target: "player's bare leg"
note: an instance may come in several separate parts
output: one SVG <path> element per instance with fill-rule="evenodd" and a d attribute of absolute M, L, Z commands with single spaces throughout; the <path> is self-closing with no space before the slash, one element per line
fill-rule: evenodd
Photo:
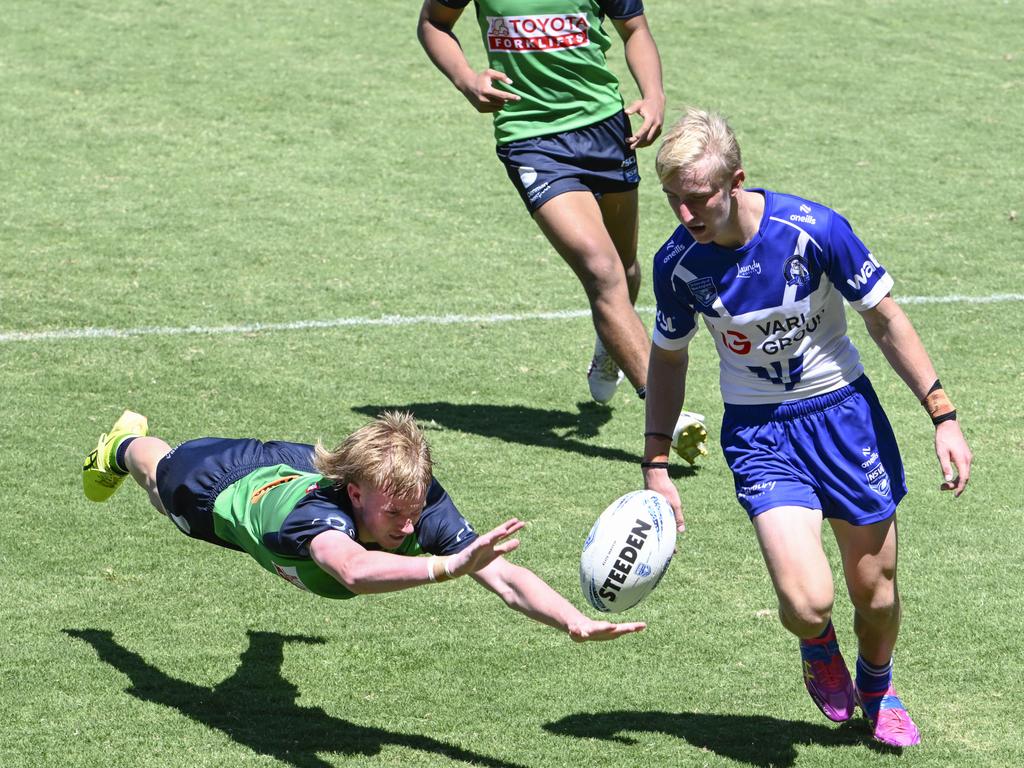
<path fill-rule="evenodd" d="M 858 638 L 860 654 L 873 664 L 885 664 L 890 660 L 898 635 L 901 617 L 896 578 L 897 556 L 897 531 L 894 517 L 872 525 L 857 526 L 838 520 L 830 520 L 842 557 L 845 578 L 850 597 L 855 609 L 854 629 Z"/>
<path fill-rule="evenodd" d="M 859 643 L 859 656 L 857 664 L 857 695 L 878 741 L 894 746 L 909 746 L 920 742 L 920 733 L 897 694 L 892 681 L 892 655 L 900 628 L 901 612 L 896 577 L 898 554 L 897 526 L 894 515 L 887 520 L 864 526 L 855 526 L 843 521 L 831 521 L 842 556 L 847 587 L 855 609 L 854 627 Z"/>
<path fill-rule="evenodd" d="M 557 196 L 546 202 L 534 214 L 535 219 L 549 241 L 578 277 L 588 297 L 597 334 L 612 357 L 635 388 L 645 386 L 650 341 L 645 328 L 633 306 L 634 293 L 631 297 L 630 278 L 639 289 L 639 271 L 635 265 L 635 249 L 631 259 L 632 277 L 627 279 L 627 269 L 605 225 L 602 210 L 592 193 L 580 191 L 572 191 Z"/>
<path fill-rule="evenodd" d="M 616 250 L 625 272 L 630 302 L 635 305 L 640 291 L 642 275 L 640 267 L 637 261 L 639 216 L 638 209 L 638 197 L 636 189 L 625 192 L 603 194 L 598 203 L 604 224 Z"/>
<path fill-rule="evenodd" d="M 831 570 L 822 546 L 821 535 L 822 514 L 820 510 L 790 506 L 771 509 L 753 518 L 756 535 L 779 601 L 779 616 L 784 626 L 799 638 L 805 688 L 818 708 L 832 721 L 845 721 L 854 713 L 854 693 L 852 681 L 840 651 L 831 620 L 834 592 Z"/>
<path fill-rule="evenodd" d="M 157 465 L 162 458 L 170 452 L 171 448 L 164 440 L 156 437 L 140 437 L 133 440 L 129 445 L 125 453 L 127 468 L 133 479 L 146 491 L 153 506 L 163 514 L 167 514 L 157 491 L 156 474 Z"/>
<path fill-rule="evenodd" d="M 754 517 L 753 523 L 760 547 L 779 600 L 779 615 L 784 626 L 799 638 L 812 638 L 824 630 L 831 617 L 834 594 L 831 570 L 822 547 L 821 535 L 822 511 L 798 507 L 777 507 Z"/>

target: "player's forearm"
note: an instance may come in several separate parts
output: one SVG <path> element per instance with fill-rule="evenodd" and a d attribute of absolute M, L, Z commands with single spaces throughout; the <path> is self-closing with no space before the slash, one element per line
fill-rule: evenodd
<path fill-rule="evenodd" d="M 355 594 L 372 594 L 397 591 L 438 581 L 450 580 L 444 571 L 444 558 L 427 558 L 396 555 L 388 552 L 356 550 L 354 545 L 342 548 L 330 537 L 346 535 L 341 533 L 329 532 L 315 538 L 310 548 L 311 557 L 318 566 Z"/>
<path fill-rule="evenodd" d="M 624 53 L 627 65 L 644 99 L 655 98 L 665 101 L 660 57 L 656 44 L 644 17 L 637 17 L 638 21 L 635 27 L 627 24 L 624 28 L 627 32 L 621 32 L 624 42 Z"/>
<path fill-rule="evenodd" d="M 451 29 L 429 18 L 427 9 L 425 5 L 420 17 L 417 32 L 418 39 L 431 61 L 453 84 L 460 92 L 464 92 L 468 84 L 472 82 L 475 74 L 466 57 L 457 38 Z"/>
<path fill-rule="evenodd" d="M 501 561 L 495 570 L 501 573 L 487 572 L 494 564 L 474 575 L 476 580 L 499 596 L 507 606 L 538 622 L 568 633 L 570 626 L 586 620 L 586 616 L 533 572 L 526 568 L 514 565 L 506 561 Z"/>
<path fill-rule="evenodd" d="M 669 351 L 652 344 L 647 379 L 644 459 L 667 458 L 671 442 L 671 436 L 684 401 L 688 358 L 687 350 Z"/>
<path fill-rule="evenodd" d="M 906 315 L 891 297 L 887 297 L 874 308 L 862 314 L 869 333 L 893 369 L 907 385 L 918 400 L 922 400 L 937 378 L 934 367 L 920 338 Z"/>

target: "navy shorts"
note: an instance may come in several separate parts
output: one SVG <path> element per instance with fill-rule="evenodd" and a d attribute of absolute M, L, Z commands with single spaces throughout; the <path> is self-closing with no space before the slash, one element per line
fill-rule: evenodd
<path fill-rule="evenodd" d="M 611 117 L 580 129 L 514 141 L 497 147 L 496 152 L 531 215 L 548 200 L 568 191 L 588 191 L 599 197 L 604 193 L 629 191 L 636 188 L 640 182 L 635 152 L 627 146 L 627 139 L 632 133 L 628 117 L 621 111 Z"/>
<path fill-rule="evenodd" d="M 312 464 L 313 450 L 312 445 L 277 441 L 264 443 L 254 439 L 202 438 L 185 442 L 173 449 L 159 461 L 156 472 L 157 489 L 161 500 L 171 519 L 184 534 L 232 549 L 240 548 L 216 536 L 213 521 L 213 509 L 217 496 L 230 485 L 251 472 L 262 467 L 285 464 L 303 471 L 315 471 Z"/>
<path fill-rule="evenodd" d="M 866 376 L 862 376 L 851 384 L 824 395 L 786 403 L 767 405 L 726 405 L 722 425 L 722 448 L 733 475 L 737 498 L 750 517 L 779 506 L 796 506 L 822 510 L 824 517 L 844 520 L 855 525 L 867 525 L 889 518 L 907 491 L 902 463 L 893 430 Z"/>

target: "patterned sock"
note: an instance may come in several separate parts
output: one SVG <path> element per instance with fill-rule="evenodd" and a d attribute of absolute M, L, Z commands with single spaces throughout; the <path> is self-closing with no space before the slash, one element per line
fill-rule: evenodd
<path fill-rule="evenodd" d="M 856 686 L 860 694 L 862 703 L 867 714 L 873 720 L 877 718 L 882 699 L 891 684 L 893 667 L 892 658 L 886 665 L 879 667 L 871 664 L 858 654 L 856 666 Z"/>
<path fill-rule="evenodd" d="M 120 475 L 127 475 L 129 472 L 126 461 L 126 456 L 127 450 L 131 443 L 140 436 L 136 435 L 130 435 L 121 439 L 116 445 L 112 447 L 112 459 L 109 463 L 111 470 Z"/>
<path fill-rule="evenodd" d="M 645 401 L 646 393 L 646 386 L 637 387 L 635 391 L 638 398 Z"/>

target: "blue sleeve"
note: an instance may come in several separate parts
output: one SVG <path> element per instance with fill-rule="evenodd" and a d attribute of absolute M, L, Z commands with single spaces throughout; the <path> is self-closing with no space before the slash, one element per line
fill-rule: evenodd
<path fill-rule="evenodd" d="M 464 549 L 477 538 L 476 532 L 457 509 L 446 491 L 435 479 L 428 490 L 427 501 L 423 512 L 416 526 L 416 536 L 422 550 L 430 554 L 441 555 L 453 554 Z"/>
<path fill-rule="evenodd" d="M 652 281 L 656 302 L 656 318 L 652 338 L 653 342 L 662 348 L 676 350 L 686 347 L 697 330 L 697 314 L 690 291 L 684 279 L 675 273 L 681 245 L 676 243 L 679 229 L 671 240 L 665 243 L 655 256 Z"/>
<path fill-rule="evenodd" d="M 641 0 L 598 0 L 599 5 L 603 14 L 609 18 L 617 20 L 623 20 L 644 14 L 644 7 Z"/>
<path fill-rule="evenodd" d="M 263 538 L 264 545 L 273 552 L 286 557 L 309 558 L 309 545 L 313 538 L 323 532 L 330 530 L 342 531 L 355 541 L 357 536 L 356 526 L 351 516 L 343 509 L 328 499 L 322 490 L 313 493 L 302 499 L 284 521 L 278 531 L 265 534 Z"/>
<path fill-rule="evenodd" d="M 862 311 L 873 307 L 891 290 L 893 283 L 892 279 L 863 242 L 856 236 L 847 220 L 837 213 L 832 212 L 828 237 L 821 254 L 823 269 L 832 283 L 855 309 Z"/>

